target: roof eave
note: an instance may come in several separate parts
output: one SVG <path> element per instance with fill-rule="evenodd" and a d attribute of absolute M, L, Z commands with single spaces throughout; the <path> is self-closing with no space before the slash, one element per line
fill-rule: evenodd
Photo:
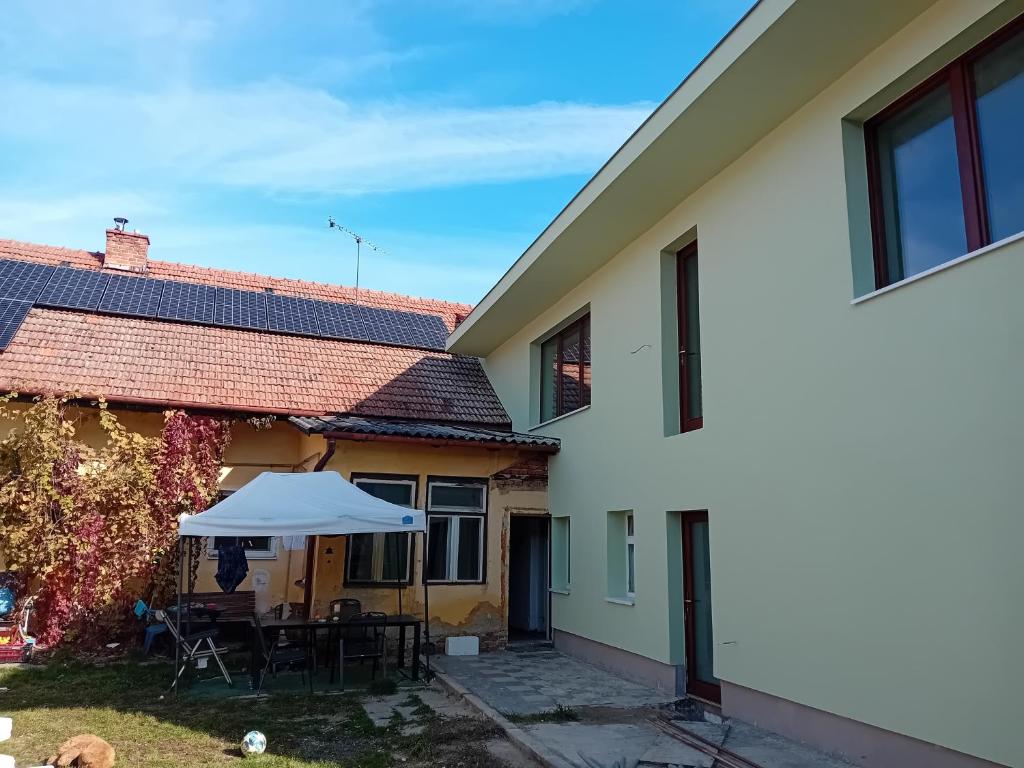
<path fill-rule="evenodd" d="M 385 435 L 370 433 L 359 433 L 340 430 L 315 433 L 329 439 L 344 440 L 358 442 L 384 442 L 413 443 L 430 447 L 461 448 L 482 449 L 491 451 L 506 450 L 514 450 L 525 451 L 532 453 L 555 454 L 559 452 L 560 447 L 541 444 L 520 444 L 508 442 L 477 440 L 443 439 L 430 437 L 407 435 Z"/>
<path fill-rule="evenodd" d="M 826 4 L 809 0 L 760 0 L 565 207 L 448 338 L 447 350 L 462 354 L 485 357 L 528 322 L 587 277 L 854 64 L 934 2 L 930 0 L 834 0 Z"/>

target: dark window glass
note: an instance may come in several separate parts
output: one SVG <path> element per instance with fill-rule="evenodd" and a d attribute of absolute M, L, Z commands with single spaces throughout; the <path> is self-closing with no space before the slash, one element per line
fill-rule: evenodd
<path fill-rule="evenodd" d="M 408 563 L 409 545 L 408 534 L 398 533 L 388 533 L 383 535 L 382 581 L 393 581 L 406 580 L 408 575 Z"/>
<path fill-rule="evenodd" d="M 896 282 L 960 256 L 968 251 L 953 118 L 952 101 L 948 85 L 943 84 L 876 126 L 882 212 L 884 217 L 887 283 Z"/>
<path fill-rule="evenodd" d="M 482 510 L 484 501 L 484 487 L 480 485 L 432 484 L 430 491 L 430 509 L 443 508 L 477 510 Z"/>
<path fill-rule="evenodd" d="M 584 316 L 541 344 L 541 357 L 540 417 L 543 422 L 590 404 L 591 400 L 591 345 L 589 325 L 589 316 Z"/>
<path fill-rule="evenodd" d="M 398 505 L 412 507 L 414 503 L 413 494 L 414 487 L 412 483 L 402 482 L 390 482 L 368 479 L 356 479 L 355 484 L 363 491 L 375 497 Z"/>
<path fill-rule="evenodd" d="M 407 581 L 409 576 L 409 534 L 392 533 L 388 534 L 355 534 L 350 536 L 346 579 L 352 582 L 388 582 Z M 413 507 L 415 503 L 415 484 L 411 482 L 370 478 L 356 478 L 353 482 L 362 490 L 377 498 L 402 506 Z"/>
<path fill-rule="evenodd" d="M 558 374 L 558 365 L 557 352 L 558 348 L 557 337 L 543 343 L 541 350 L 541 369 L 542 373 L 540 419 L 546 421 L 556 417 L 558 413 L 557 397 L 558 393 L 556 382 Z"/>
<path fill-rule="evenodd" d="M 427 557 L 426 571 L 428 580 L 441 581 L 448 581 L 448 550 L 450 517 L 430 517 L 428 524 Z"/>
<path fill-rule="evenodd" d="M 272 551 L 271 547 L 272 537 L 262 536 L 247 536 L 243 537 L 214 537 L 214 549 L 228 545 L 241 545 L 247 552 L 252 551 L 263 552 Z"/>
<path fill-rule="evenodd" d="M 474 581 L 479 580 L 481 576 L 482 553 L 481 548 L 481 534 L 483 523 L 482 518 L 464 516 L 456 519 L 459 525 L 459 547 L 457 569 L 457 580 Z"/>
<path fill-rule="evenodd" d="M 990 240 L 996 241 L 1024 230 L 1024 150 L 1022 146 L 1022 126 L 1024 122 L 1024 34 L 1018 34 L 978 60 L 973 67 L 978 127 Z"/>
<path fill-rule="evenodd" d="M 349 537 L 348 570 L 347 578 L 351 581 L 357 581 L 368 582 L 373 581 L 373 562 L 374 534 L 354 534 Z"/>
<path fill-rule="evenodd" d="M 679 334 L 680 392 L 681 430 L 685 431 L 700 428 L 702 424 L 702 385 L 699 304 L 699 284 L 697 248 L 695 244 L 680 252 L 677 257 Z"/>
<path fill-rule="evenodd" d="M 561 409 L 563 413 L 578 409 L 581 405 L 580 378 L 581 331 L 580 326 L 575 326 L 562 337 L 561 379 L 562 395 Z"/>

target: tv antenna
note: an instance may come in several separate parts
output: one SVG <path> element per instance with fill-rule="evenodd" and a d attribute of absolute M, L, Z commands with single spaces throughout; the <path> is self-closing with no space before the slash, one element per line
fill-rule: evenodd
<path fill-rule="evenodd" d="M 383 254 L 388 252 L 358 234 L 339 224 L 332 217 L 328 217 L 328 227 L 348 236 L 352 238 L 355 242 L 357 250 L 355 287 L 356 291 L 356 300 L 358 301 L 360 267 L 361 253 L 361 246 L 365 244 L 369 248 L 376 252 Z"/>

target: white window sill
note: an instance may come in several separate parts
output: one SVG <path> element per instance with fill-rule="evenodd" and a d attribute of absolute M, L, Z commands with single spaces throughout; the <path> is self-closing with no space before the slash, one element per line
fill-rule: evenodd
<path fill-rule="evenodd" d="M 1012 244 L 1024 240 L 1024 231 L 966 254 L 962 256 L 934 267 L 851 300 L 851 305 L 858 305 L 880 296 L 954 267 L 996 250 L 999 250 Z"/>
<path fill-rule="evenodd" d="M 528 431 L 533 431 L 562 420 L 588 410 L 592 407 L 588 404 L 579 408 L 545 421 L 539 423 L 529 428 Z"/>
<path fill-rule="evenodd" d="M 605 600 L 609 603 L 628 606 L 635 606 L 635 597 L 606 597 Z"/>
<path fill-rule="evenodd" d="M 571 595 L 571 590 L 567 588 L 563 589 L 551 587 L 548 591 L 554 594 L 567 595 Z"/>

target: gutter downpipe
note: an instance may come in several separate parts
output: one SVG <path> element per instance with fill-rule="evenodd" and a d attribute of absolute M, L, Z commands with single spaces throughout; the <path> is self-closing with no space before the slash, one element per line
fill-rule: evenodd
<path fill-rule="evenodd" d="M 303 603 L 307 621 L 311 618 L 312 596 L 312 584 L 314 573 L 314 563 L 316 551 L 317 536 L 308 536 L 305 557 L 305 570 Z M 327 437 L 327 447 L 324 453 L 316 463 L 312 471 L 321 472 L 336 452 L 336 439 Z"/>

